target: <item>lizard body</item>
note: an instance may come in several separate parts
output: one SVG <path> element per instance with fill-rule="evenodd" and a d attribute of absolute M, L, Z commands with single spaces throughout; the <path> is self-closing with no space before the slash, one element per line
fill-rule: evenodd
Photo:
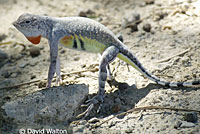
<path fill-rule="evenodd" d="M 108 72 L 109 64 L 112 61 L 117 57 L 122 60 L 129 64 L 145 76 L 156 83 L 164 86 L 171 87 L 178 87 L 193 86 L 200 85 L 200 81 L 186 82 L 169 82 L 163 81 L 147 72 L 146 70 L 137 59 L 125 45 L 114 35 L 112 31 L 111 31 L 103 25 L 91 19 L 80 17 L 66 17 L 60 18 L 54 17 L 42 16 L 30 14 L 22 14 L 13 24 L 16 28 L 26 36 L 26 38 L 34 44 L 38 44 L 40 42 L 40 38 L 44 37 L 48 39 L 50 48 L 50 58 L 51 60 L 48 75 L 48 81 L 47 86 L 50 87 L 52 79 L 55 72 L 60 80 L 60 61 L 58 55 L 58 44 L 68 48 L 84 51 L 95 53 L 102 53 L 102 55 L 99 67 L 99 90 L 97 96 L 90 100 L 90 104 L 87 110 L 86 115 L 87 116 L 93 107 L 98 103 L 103 102 L 104 90 Z"/>

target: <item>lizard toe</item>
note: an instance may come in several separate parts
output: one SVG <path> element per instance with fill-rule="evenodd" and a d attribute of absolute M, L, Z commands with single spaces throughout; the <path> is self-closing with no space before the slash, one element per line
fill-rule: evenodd
<path fill-rule="evenodd" d="M 103 96 L 102 95 L 98 95 L 94 97 L 93 98 L 86 101 L 87 104 L 82 104 L 81 107 L 87 107 L 85 106 L 89 107 L 82 113 L 80 114 L 75 118 L 80 118 L 84 116 L 84 118 L 86 118 L 97 104 L 99 104 L 99 106 L 97 112 L 98 113 L 99 113 L 101 108 L 102 108 L 103 100 Z"/>

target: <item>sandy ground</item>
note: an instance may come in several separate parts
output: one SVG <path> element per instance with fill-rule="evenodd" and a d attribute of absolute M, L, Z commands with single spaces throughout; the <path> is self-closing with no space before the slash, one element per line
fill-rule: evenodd
<path fill-rule="evenodd" d="M 200 60 L 199 56 L 200 50 L 200 33 L 199 29 L 200 21 L 200 1 L 194 0 L 148 0 L 144 1 L 130 0 L 121 1 L 121 0 L 112 1 L 108 0 L 62 0 L 58 1 L 54 0 L 0 0 L 0 45 L 0 50 L 6 53 L 9 57 L 0 59 L 0 106 L 7 102 L 37 91 L 44 88 L 45 82 L 43 79 L 47 77 L 47 72 L 49 64 L 49 49 L 47 40 L 43 38 L 39 45 L 35 46 L 28 42 L 11 24 L 20 15 L 25 12 L 36 14 L 61 17 L 66 16 L 78 16 L 83 13 L 87 16 L 96 20 L 102 23 L 108 27 L 116 34 L 122 34 L 125 43 L 152 74 L 169 81 L 187 81 L 198 80 L 200 77 Z M 75 133 L 170 133 L 174 134 L 179 133 L 185 133 L 196 134 L 200 133 L 200 121 L 197 120 L 191 124 L 185 117 L 191 110 L 200 110 L 200 88 L 179 88 L 171 89 L 156 85 L 129 66 L 129 68 L 123 63 L 116 67 L 120 63 L 117 58 L 111 65 L 111 70 L 116 69 L 115 79 L 118 86 L 110 86 L 106 83 L 106 92 L 105 103 L 102 109 L 98 115 L 94 110 L 86 120 L 82 120 L 78 123 L 70 121 L 68 125 L 62 128 L 68 127 Z M 99 61 L 97 54 L 93 54 L 71 50 L 64 48 L 60 48 L 61 66 L 62 73 L 65 73 L 98 68 Z M 83 73 L 67 75 L 64 80 L 64 84 L 79 84 L 84 83 L 89 86 L 89 97 L 97 93 L 98 85 L 97 80 L 98 72 L 87 71 Z M 25 127 L 15 123 L 9 118 L 5 118 L 5 112 L 0 107 L 0 133 L 17 133 L 20 128 Z M 189 109 L 190 111 L 186 112 L 179 110 L 166 109 L 138 110 L 119 117 L 116 117 L 96 128 L 91 127 L 122 112 L 126 112 L 135 106 L 139 107 L 144 106 L 158 106 L 165 107 Z M 2 87 L 15 85 L 37 79 L 42 81 L 13 88 L 6 89 Z M 136 25 L 133 20 L 127 25 L 124 18 L 130 19 L 135 14 L 140 15 L 140 20 Z M 193 112 L 196 118 L 200 117 L 199 112 Z M 85 108 L 80 108 L 77 113 L 83 112 Z M 170 59 L 159 62 L 157 62 L 166 58 Z M 25 51 L 21 44 L 25 44 Z M 180 125 L 186 122 L 186 126 Z M 9 42 L 3 45 L 2 42 Z M 139 30 L 134 30 L 135 26 Z M 36 58 L 34 55 L 36 50 Z M 38 50 L 41 53 L 37 54 Z M 125 25 L 125 28 L 121 27 Z M 42 127 L 35 129 L 41 129 Z"/>

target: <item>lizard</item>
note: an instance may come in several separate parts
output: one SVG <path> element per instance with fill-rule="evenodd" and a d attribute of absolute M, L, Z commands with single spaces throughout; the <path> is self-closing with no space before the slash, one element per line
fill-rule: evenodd
<path fill-rule="evenodd" d="M 184 82 L 172 82 L 164 81 L 148 72 L 125 44 L 117 38 L 117 37 L 112 31 L 102 24 L 92 19 L 84 17 L 54 17 L 38 15 L 27 13 L 23 13 L 25 14 L 20 15 L 17 20 L 12 23 L 31 43 L 35 44 L 39 44 L 41 37 L 47 38 L 50 48 L 50 64 L 48 72 L 47 87 L 51 87 L 51 82 L 56 72 L 58 82 L 60 79 L 60 60 L 58 54 L 58 47 L 59 45 L 63 46 L 67 48 L 89 52 L 94 53 L 98 53 L 102 54 L 99 66 L 98 81 L 98 91 L 97 95 L 87 101 L 88 107 L 84 113 L 87 117 L 95 105 L 99 104 L 98 112 L 101 107 L 104 101 L 105 83 L 109 74 L 109 64 L 117 57 L 130 65 L 138 71 L 143 75 L 154 82 L 160 85 L 168 87 L 187 87 L 198 86 L 200 85 L 200 81 Z"/>

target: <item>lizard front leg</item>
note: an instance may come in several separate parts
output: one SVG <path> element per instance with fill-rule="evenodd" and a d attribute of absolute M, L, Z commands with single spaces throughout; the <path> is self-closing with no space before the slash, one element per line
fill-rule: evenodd
<path fill-rule="evenodd" d="M 89 106 L 86 111 L 82 114 L 79 116 L 85 115 L 85 117 L 87 117 L 96 104 L 100 103 L 100 105 L 97 112 L 99 111 L 102 105 L 104 97 L 105 88 L 105 84 L 107 77 L 107 68 L 108 64 L 114 60 L 119 52 L 119 49 L 114 46 L 111 46 L 109 47 L 103 52 L 102 57 L 100 62 L 99 71 L 99 75 L 98 79 L 99 87 L 98 94 L 93 98 L 87 101 L 88 102 L 89 102 L 88 106 Z"/>
<path fill-rule="evenodd" d="M 61 72 L 60 65 L 60 58 L 58 54 L 56 62 L 56 74 L 57 76 L 56 81 L 56 85 L 60 85 L 60 81 L 61 83 L 62 81 L 60 73 Z"/>
<path fill-rule="evenodd" d="M 56 42 L 54 41 L 49 41 L 50 49 L 50 64 L 49 68 L 48 77 L 47 87 L 51 87 L 51 83 L 54 75 L 56 71 L 57 58 L 58 54 L 58 46 Z"/>

